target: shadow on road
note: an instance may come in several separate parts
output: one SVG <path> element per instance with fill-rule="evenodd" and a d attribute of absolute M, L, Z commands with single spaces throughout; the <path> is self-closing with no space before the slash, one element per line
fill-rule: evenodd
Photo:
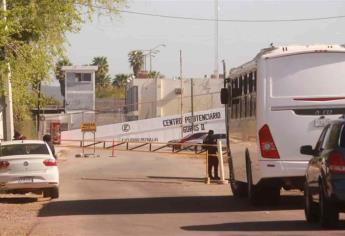
<path fill-rule="evenodd" d="M 301 196 L 283 196 L 282 199 L 281 204 L 276 206 L 267 206 L 257 207 L 251 206 L 244 200 L 236 199 L 230 196 L 193 196 L 189 197 L 169 197 L 147 198 L 112 199 L 80 200 L 51 202 L 47 204 L 40 210 L 39 217 L 74 215 L 88 215 L 111 214 L 149 214 L 172 213 L 205 213 L 228 212 L 259 211 L 263 211 L 268 210 L 272 211 L 279 210 L 301 209 L 302 207 L 303 200 Z"/>
<path fill-rule="evenodd" d="M 31 197 L 2 197 L 4 198 L 0 198 L 0 203 L 11 204 L 25 204 L 30 203 L 37 202 L 37 198 Z"/>
<path fill-rule="evenodd" d="M 184 226 L 180 229 L 191 231 L 301 231 L 318 230 L 322 230 L 322 228 L 316 224 L 309 224 L 303 220 L 298 220 L 294 221 L 261 221 L 255 222 L 237 222 L 220 224 L 206 225 L 202 225 Z M 345 229 L 345 222 L 341 221 L 339 225 L 339 229 Z"/>
<path fill-rule="evenodd" d="M 186 182 L 196 182 L 201 183 L 205 182 L 205 178 L 186 177 L 174 177 L 158 176 L 147 176 L 148 178 L 153 179 L 157 179 L 172 180 L 176 180 Z"/>

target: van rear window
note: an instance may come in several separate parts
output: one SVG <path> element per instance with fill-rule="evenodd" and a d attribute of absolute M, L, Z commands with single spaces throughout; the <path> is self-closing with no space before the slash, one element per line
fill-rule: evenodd
<path fill-rule="evenodd" d="M 271 97 L 314 97 L 335 96 L 344 95 L 345 79 L 345 53 L 307 53 L 305 54 L 293 55 L 284 57 L 272 58 L 267 61 L 268 65 L 267 76 L 271 83 Z"/>

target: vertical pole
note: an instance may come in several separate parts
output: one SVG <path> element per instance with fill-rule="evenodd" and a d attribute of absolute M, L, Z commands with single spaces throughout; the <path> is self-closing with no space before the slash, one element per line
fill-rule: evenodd
<path fill-rule="evenodd" d="M 95 139 L 96 141 L 95 136 L 95 132 L 93 132 L 94 142 L 93 148 L 94 146 L 93 151 L 94 156 L 95 154 L 96 143 Z"/>
<path fill-rule="evenodd" d="M 208 151 L 206 151 L 206 166 L 205 164 L 206 168 L 206 175 L 205 182 L 206 184 L 210 184 L 210 178 L 208 174 Z"/>
<path fill-rule="evenodd" d="M 40 137 L 39 131 L 40 133 L 40 105 L 41 89 L 41 81 L 39 81 L 38 88 L 38 94 L 37 109 L 37 136 L 38 140 L 40 138 L 39 135 Z"/>
<path fill-rule="evenodd" d="M 4 112 L 5 110 L 4 119 L 5 122 L 3 124 L 5 132 L 4 133 L 4 139 L 6 140 L 10 140 L 12 139 L 14 134 L 13 115 L 12 91 L 11 78 L 11 68 L 9 63 L 7 61 L 7 75 L 6 77 L 4 86 L 5 90 L 5 107 Z M 6 21 L 7 21 L 6 13 L 7 9 L 7 5 L 6 0 L 2 1 L 3 6 L 3 10 L 5 14 L 4 16 L 5 26 L 5 31 L 9 30 L 8 29 Z M 4 49 L 5 61 L 6 59 L 6 46 Z"/>
<path fill-rule="evenodd" d="M 183 135 L 183 86 L 182 69 L 182 50 L 180 50 L 180 86 L 181 92 L 180 101 L 181 99 L 180 104 L 181 102 L 180 106 L 181 110 L 180 108 L 181 114 L 181 134 L 180 136 L 182 139 Z"/>
<path fill-rule="evenodd" d="M 85 132 L 83 132 L 82 135 L 82 157 L 84 157 L 84 138 Z"/>
<path fill-rule="evenodd" d="M 224 167 L 223 158 L 222 148 L 222 144 L 220 140 L 218 140 L 217 142 L 218 146 L 217 144 L 218 150 L 218 156 L 220 167 L 220 172 L 221 178 L 220 183 L 227 183 L 227 181 L 225 181 Z"/>
<path fill-rule="evenodd" d="M 112 157 L 116 156 L 115 155 L 115 142 L 113 138 L 112 145 Z"/>
<path fill-rule="evenodd" d="M 218 57 L 219 47 L 218 30 L 219 23 L 218 18 L 219 11 L 218 0 L 215 0 L 215 33 L 215 69 L 215 79 L 219 79 L 219 75 L 218 66 L 219 68 L 218 62 L 219 58 Z"/>
<path fill-rule="evenodd" d="M 149 52 L 150 66 L 150 71 L 149 72 L 153 71 L 152 70 L 152 51 L 150 48 Z"/>
<path fill-rule="evenodd" d="M 191 109 L 192 123 L 191 121 L 192 129 L 192 133 L 194 133 L 194 105 L 193 96 L 194 98 L 193 93 L 193 79 L 191 79 Z"/>

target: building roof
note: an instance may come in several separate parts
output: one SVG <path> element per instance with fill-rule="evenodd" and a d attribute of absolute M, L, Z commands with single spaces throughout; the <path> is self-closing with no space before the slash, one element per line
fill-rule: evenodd
<path fill-rule="evenodd" d="M 98 66 L 84 65 L 74 65 L 72 66 L 63 66 L 62 69 L 63 71 L 70 72 L 94 72 L 98 70 Z"/>

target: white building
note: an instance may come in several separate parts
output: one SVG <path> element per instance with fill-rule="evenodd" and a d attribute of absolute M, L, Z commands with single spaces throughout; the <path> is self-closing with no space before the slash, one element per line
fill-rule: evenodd
<path fill-rule="evenodd" d="M 135 79 L 129 82 L 127 86 L 126 104 L 128 120 L 137 120 L 175 115 L 191 112 L 190 113 L 224 107 L 220 102 L 220 91 L 223 86 L 223 80 L 207 79 L 183 79 L 181 84 L 181 80 L 165 79 Z"/>

